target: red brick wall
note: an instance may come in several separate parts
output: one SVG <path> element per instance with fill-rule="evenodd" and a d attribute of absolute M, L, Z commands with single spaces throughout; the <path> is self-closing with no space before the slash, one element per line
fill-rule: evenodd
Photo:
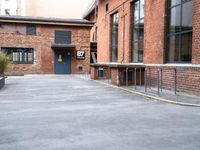
<path fill-rule="evenodd" d="M 110 23 L 110 17 L 114 12 L 119 11 L 119 25 L 118 62 L 121 63 L 122 59 L 122 34 L 123 18 L 125 15 L 125 59 L 124 63 L 130 63 L 131 59 L 131 11 L 130 6 L 133 1 L 129 0 L 99 0 L 98 25 L 98 63 L 109 63 L 110 61 Z M 165 64 L 165 54 L 167 42 L 167 20 L 168 16 L 167 11 L 167 0 L 145 0 L 145 12 L 144 35 L 144 64 L 160 64 Z M 178 65 L 174 68 L 177 68 L 177 86 L 178 90 L 186 92 L 200 92 L 200 74 L 198 66 L 194 66 L 197 64 L 200 65 L 200 0 L 193 0 L 193 32 L 192 65 L 185 65 L 184 69 Z M 164 69 L 164 88 L 171 89 L 173 84 L 173 80 L 172 71 L 174 67 L 167 67 L 170 65 L 163 65 Z M 118 85 L 121 77 L 119 69 L 115 68 L 117 69 L 112 70 L 112 83 Z M 152 82 L 155 83 L 157 82 L 157 71 L 152 72 Z M 106 3 L 109 3 L 109 10 L 106 14 L 105 7 Z M 156 71 L 159 68 L 155 65 Z"/>
<path fill-rule="evenodd" d="M 193 6 L 194 4 L 193 11 L 193 42 L 192 57 L 192 63 L 195 64 L 200 64 L 200 1 L 198 0 L 193 0 Z"/>
<path fill-rule="evenodd" d="M 145 3 L 145 15 L 144 34 L 144 63 L 147 64 L 163 64 L 164 62 L 164 58 L 165 38 L 165 16 L 166 0 L 146 0 Z"/>
<path fill-rule="evenodd" d="M 176 85 L 177 91 L 182 92 L 192 93 L 199 94 L 200 90 L 200 68 L 196 67 L 168 67 L 164 66 L 166 67 L 161 67 L 163 71 L 163 88 L 165 89 L 174 90 L 174 85 L 175 81 L 174 74 L 175 71 L 174 71 L 176 68 Z M 157 86 L 158 82 L 158 68 L 161 68 L 159 67 L 150 67 L 149 66 L 150 70 L 148 68 L 148 83 L 152 85 L 153 86 Z"/>
<path fill-rule="evenodd" d="M 22 64 L 12 65 L 12 71 L 16 73 L 43 73 L 50 74 L 54 73 L 54 52 L 51 47 L 52 43 L 54 43 L 55 30 L 68 30 L 72 31 L 72 43 L 76 45 L 76 46 L 75 50 L 72 50 L 71 57 L 72 69 L 72 73 L 89 73 L 90 55 L 90 28 L 88 27 L 75 27 L 59 26 L 41 25 L 37 25 L 37 36 L 34 36 L 26 35 L 26 25 L 22 24 L 10 24 L 2 23 L 1 27 L 0 28 L 0 47 L 33 48 L 34 48 L 35 54 L 34 64 Z M 86 54 L 86 59 L 84 60 L 76 60 L 76 51 L 79 50 L 85 50 Z M 78 70 L 79 66 L 83 66 L 83 72 Z"/>

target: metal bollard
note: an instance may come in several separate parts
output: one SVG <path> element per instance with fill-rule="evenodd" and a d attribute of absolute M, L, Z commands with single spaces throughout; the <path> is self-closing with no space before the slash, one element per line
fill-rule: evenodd
<path fill-rule="evenodd" d="M 161 86 L 160 84 L 161 92 L 163 91 L 163 69 L 161 67 L 160 72 L 160 78 L 161 82 L 160 80 L 161 84 L 160 82 Z"/>
<path fill-rule="evenodd" d="M 126 86 L 128 86 L 128 68 L 126 68 Z"/>
<path fill-rule="evenodd" d="M 176 96 L 177 92 L 177 85 L 176 87 L 177 81 L 176 77 L 177 75 L 177 71 L 175 67 L 174 70 L 174 93 Z"/>
<path fill-rule="evenodd" d="M 147 73 L 148 69 L 146 67 L 145 70 L 145 92 L 147 92 L 147 79 L 148 81 L 147 77 Z"/>
<path fill-rule="evenodd" d="M 159 97 L 160 95 L 160 70 L 158 68 L 157 73 L 157 88 L 158 86 L 157 93 Z"/>
<path fill-rule="evenodd" d="M 135 75 L 134 78 L 135 76 L 134 82 L 135 88 L 136 90 L 137 82 L 137 68 L 135 68 Z"/>

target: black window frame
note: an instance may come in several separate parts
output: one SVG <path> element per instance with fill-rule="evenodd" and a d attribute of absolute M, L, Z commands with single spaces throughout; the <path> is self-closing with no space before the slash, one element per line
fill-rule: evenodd
<path fill-rule="evenodd" d="M 111 23 L 110 24 L 111 31 L 110 32 L 111 37 L 110 40 L 111 38 L 110 53 L 110 61 L 113 62 L 118 62 L 118 49 L 119 51 L 118 47 L 119 49 L 118 44 L 118 42 L 119 38 L 118 40 L 119 32 L 119 13 L 118 11 L 114 13 L 113 13 L 110 18 Z M 115 36 L 117 37 L 112 37 L 114 36 L 114 32 L 113 33 L 114 28 L 118 28 L 115 30 L 116 31 L 116 35 Z M 114 20 L 114 16 L 117 21 L 115 23 Z M 116 38 L 115 43 L 113 42 L 114 40 L 114 38 Z M 112 55 L 115 54 L 115 56 Z"/>
<path fill-rule="evenodd" d="M 176 4 L 171 6 L 171 1 L 173 0 L 168 0 L 167 3 L 167 13 L 168 15 L 167 20 L 166 24 L 167 22 L 167 41 L 166 45 L 165 60 L 166 63 L 177 63 L 182 64 L 186 63 L 187 64 L 191 64 L 192 62 L 192 41 L 193 41 L 191 38 L 191 52 L 190 61 L 181 61 L 181 57 L 182 43 L 183 43 L 182 41 L 182 37 L 183 35 L 191 33 L 191 37 L 193 34 L 193 26 L 192 24 L 192 28 L 191 30 L 187 30 L 181 31 L 182 24 L 183 12 L 183 6 L 185 3 L 192 2 L 193 4 L 193 0 L 181 0 L 180 4 Z M 180 24 L 179 29 L 180 31 L 171 33 L 170 25 L 171 23 L 171 9 L 178 7 L 180 6 L 181 7 L 180 10 L 180 22 L 179 22 Z M 174 37 L 178 36 L 179 41 L 178 45 L 179 45 L 178 53 L 178 57 L 179 61 L 170 61 L 169 56 L 170 58 L 170 38 L 174 36 Z"/>
<path fill-rule="evenodd" d="M 55 30 L 55 37 L 54 42 L 57 44 L 71 44 L 72 42 L 72 31 L 66 30 Z"/>
<path fill-rule="evenodd" d="M 141 7 L 140 7 L 142 4 L 141 5 L 141 0 L 136 0 L 132 2 L 131 3 L 131 12 L 132 10 L 131 19 L 131 62 L 138 63 L 143 63 L 143 59 L 144 55 L 143 57 L 144 49 L 144 22 L 145 16 L 141 17 Z M 134 37 L 135 31 L 134 33 L 135 27 L 138 24 L 140 27 L 140 24 L 143 20 L 143 28 L 142 26 L 143 30 L 142 35 L 143 38 L 141 40 L 140 35 L 141 30 L 139 26 L 139 30 L 138 35 L 136 39 Z M 139 7 L 138 5 L 139 9 L 138 14 L 138 20 L 135 20 L 135 6 L 137 2 L 139 2 Z M 137 60 L 134 59 L 135 43 L 138 45 L 137 52 Z M 144 8 L 143 10 L 143 14 L 145 15 Z M 145 1 L 144 2 L 145 4 Z"/>
<path fill-rule="evenodd" d="M 37 25 L 33 24 L 28 24 L 30 25 L 26 25 L 26 35 L 36 36 L 37 34 Z"/>
<path fill-rule="evenodd" d="M 34 64 L 34 48 L 10 48 L 4 47 L 0 49 L 2 50 L 2 51 L 8 54 L 11 58 L 13 64 Z M 18 56 L 18 61 L 13 61 L 13 53 L 19 53 Z M 32 59 L 33 60 L 29 61 L 29 57 L 28 53 L 32 52 L 30 53 L 32 53 Z M 21 53 L 21 57 L 20 59 L 20 55 Z M 21 62 L 20 60 L 21 58 Z M 28 61 L 25 61 L 26 60 Z"/>

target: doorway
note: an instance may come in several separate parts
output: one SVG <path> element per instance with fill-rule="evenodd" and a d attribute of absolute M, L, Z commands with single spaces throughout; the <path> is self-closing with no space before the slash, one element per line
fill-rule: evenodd
<path fill-rule="evenodd" d="M 71 74 L 71 55 L 69 51 L 65 50 L 55 50 L 54 53 L 54 70 L 55 74 Z"/>

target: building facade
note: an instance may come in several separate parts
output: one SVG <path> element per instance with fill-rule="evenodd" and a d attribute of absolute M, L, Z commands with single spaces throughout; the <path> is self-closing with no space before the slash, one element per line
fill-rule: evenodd
<path fill-rule="evenodd" d="M 97 63 L 97 43 L 98 31 L 97 33 L 98 28 L 97 24 L 98 14 L 98 7 L 97 2 L 98 1 L 94 0 L 92 4 L 90 5 L 89 6 L 85 13 L 84 12 L 83 18 L 89 21 L 94 22 L 94 24 L 90 32 L 90 39 L 91 55 L 91 63 Z"/>
<path fill-rule="evenodd" d="M 26 0 L 0 0 L 0 15 L 18 15 L 22 16 L 26 15 Z"/>
<path fill-rule="evenodd" d="M 10 55 L 13 62 L 11 69 L 11 73 L 18 74 L 34 74 L 38 73 L 47 74 L 74 74 L 89 73 L 90 69 L 90 30 L 94 23 L 85 20 L 63 19 L 51 19 L 47 18 L 27 17 L 20 17 L 0 16 L 0 50 L 5 52 Z"/>
<path fill-rule="evenodd" d="M 103 67 L 105 71 L 104 73 L 107 78 L 111 78 L 113 84 L 119 85 L 130 84 L 144 85 L 145 84 L 158 85 L 162 84 L 162 88 L 171 89 L 175 88 L 178 91 L 197 93 L 197 95 L 200 91 L 200 40 L 199 36 L 200 4 L 200 0 L 117 0 L 98 0 L 98 18 L 97 22 L 98 30 L 98 63 L 91 65 L 92 71 L 91 77 L 94 79 L 98 79 L 101 75 L 100 71 Z"/>

